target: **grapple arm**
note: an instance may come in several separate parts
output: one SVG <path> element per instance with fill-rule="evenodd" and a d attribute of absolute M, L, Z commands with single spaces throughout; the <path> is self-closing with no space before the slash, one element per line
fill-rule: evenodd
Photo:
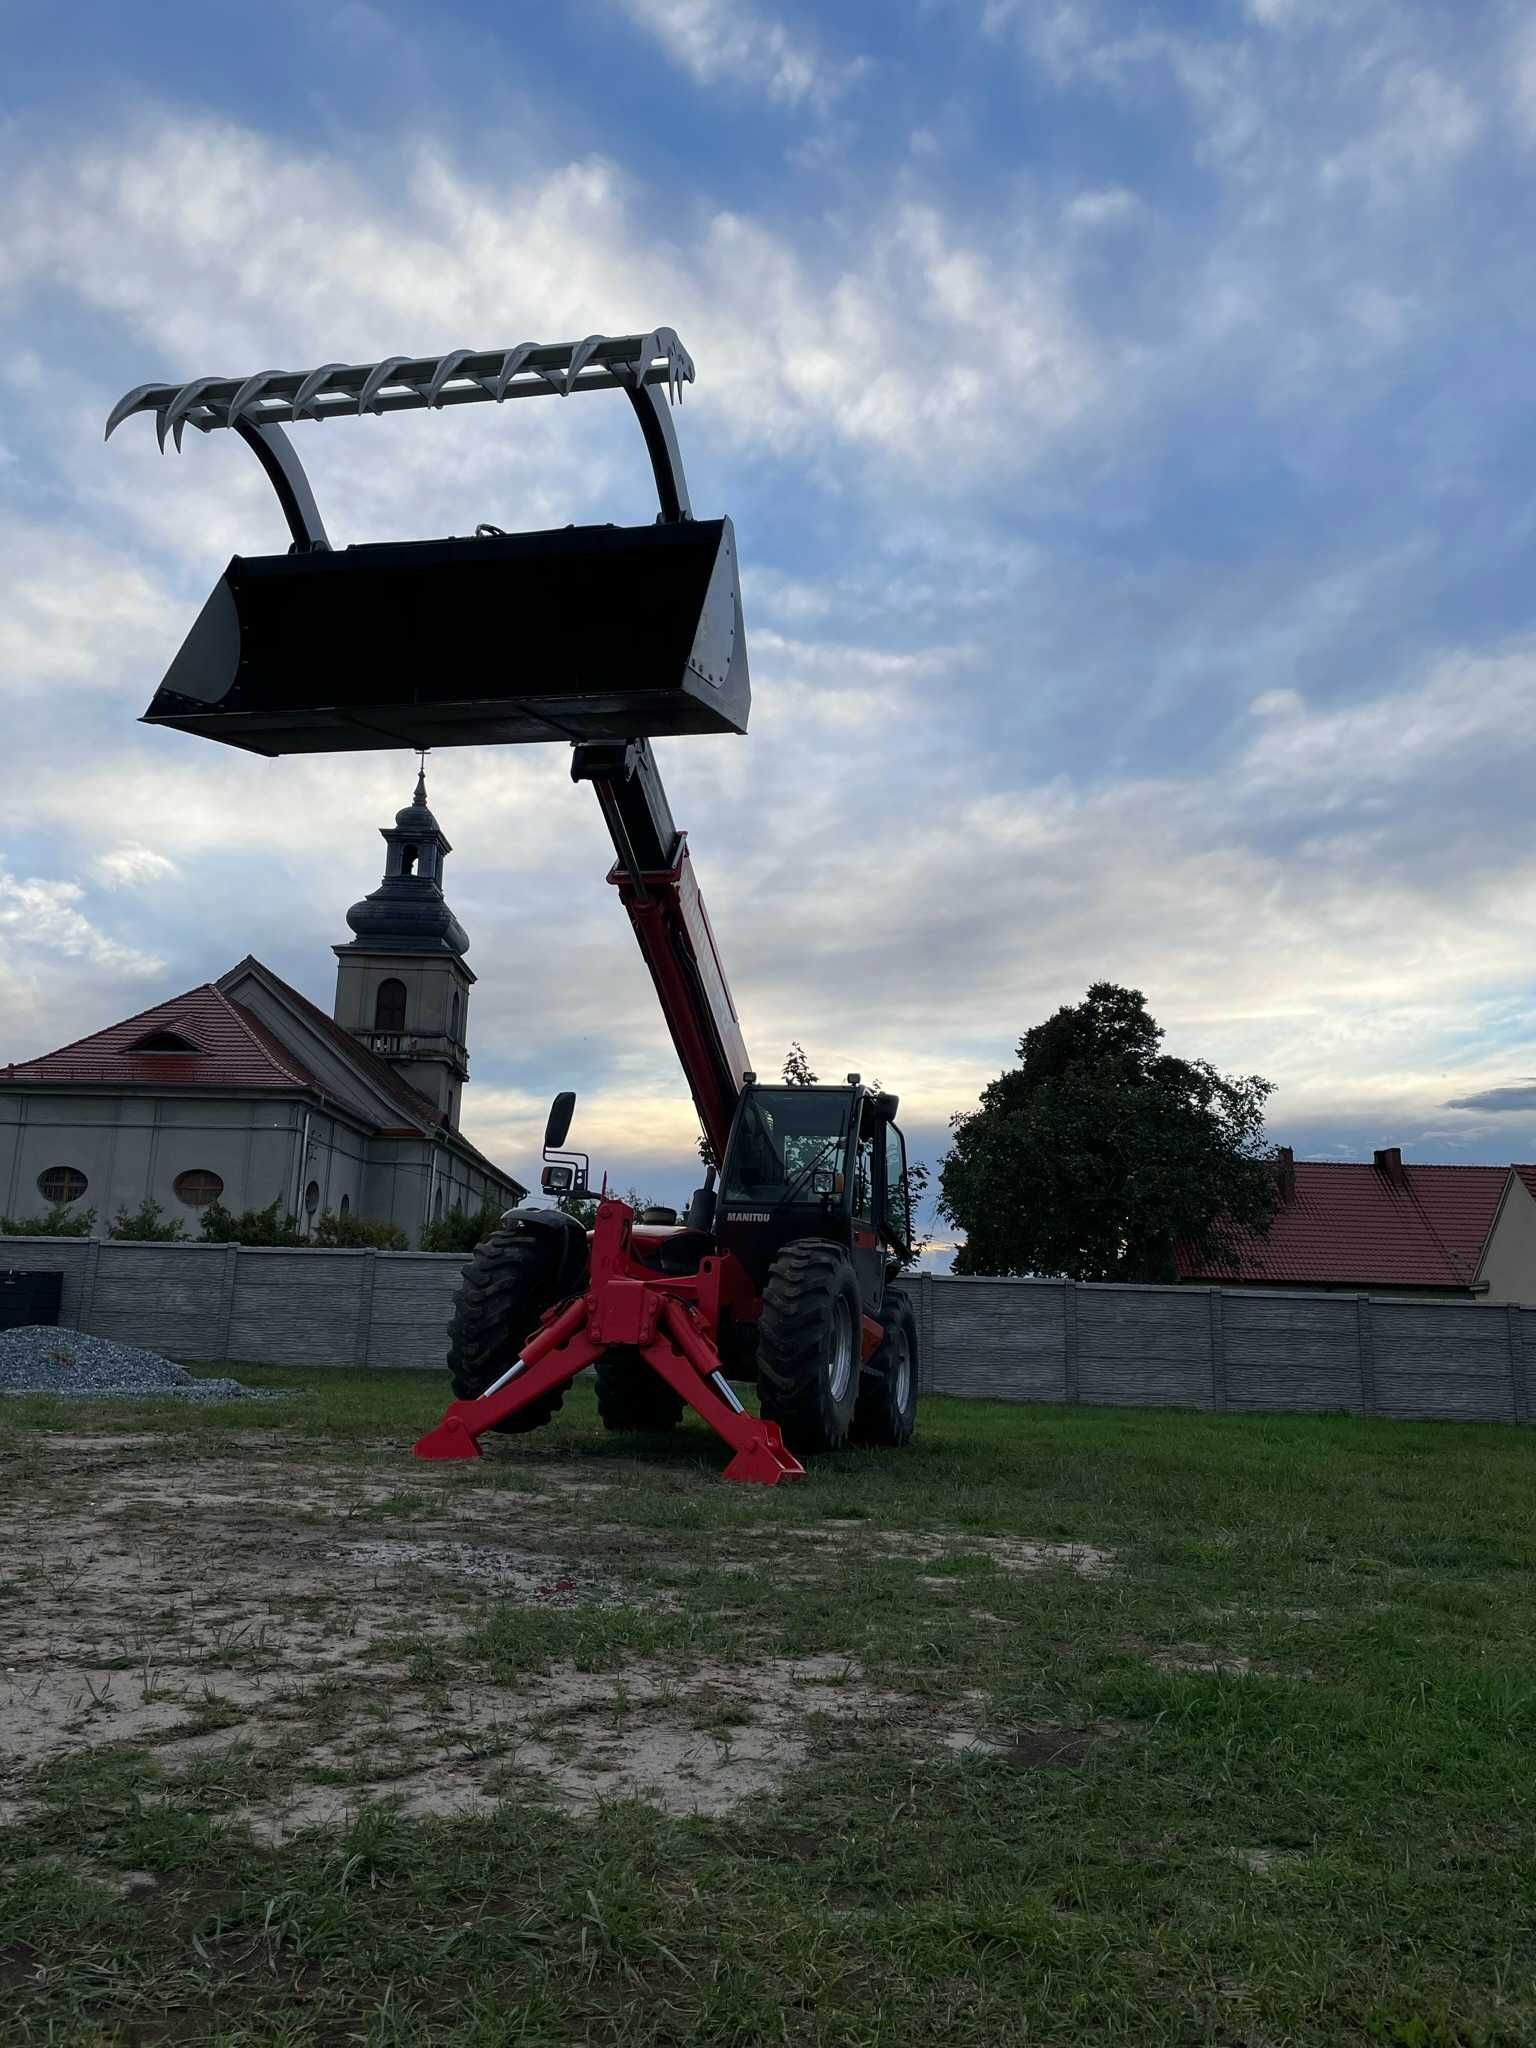
<path fill-rule="evenodd" d="M 513 348 L 482 351 L 459 348 L 435 358 L 396 356 L 365 364 L 328 363 L 313 371 L 262 371 L 243 379 L 201 375 L 182 384 L 143 384 L 127 392 L 108 415 L 106 437 L 133 413 L 152 413 L 161 450 L 168 435 L 179 452 L 188 422 L 203 432 L 231 427 L 257 452 L 281 499 L 297 551 L 328 546 L 303 469 L 280 429 L 295 422 L 535 396 L 568 396 L 577 391 L 624 389 L 644 432 L 664 520 L 691 518 L 681 458 L 661 389 L 679 402 L 683 384 L 694 379 L 694 364 L 672 328 L 661 328 L 644 335 L 590 336 L 577 343 L 522 343 Z"/>

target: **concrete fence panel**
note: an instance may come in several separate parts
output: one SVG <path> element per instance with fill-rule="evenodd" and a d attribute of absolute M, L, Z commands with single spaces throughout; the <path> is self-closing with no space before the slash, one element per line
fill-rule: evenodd
<path fill-rule="evenodd" d="M 101 1243 L 89 1308 L 90 1327 L 123 1341 L 172 1356 L 197 1356 L 200 1343 L 207 1342 L 225 1261 L 222 1247 L 108 1241 Z"/>
<path fill-rule="evenodd" d="M 242 1248 L 237 1255 L 234 1292 L 221 1357 L 297 1366 L 324 1366 L 353 1363 L 354 1333 L 361 1301 L 364 1252 L 310 1252 L 299 1250 Z"/>
<path fill-rule="evenodd" d="M 946 1391 L 959 1386 L 979 1397 L 1048 1401 L 1066 1400 L 1063 1290 L 1058 1283 L 953 1279 L 924 1275 L 919 1283 L 931 1310 L 919 1320 L 931 1324 L 923 1380 L 929 1391 Z"/>
<path fill-rule="evenodd" d="M 369 1335 L 364 1362 L 372 1366 L 393 1367 L 441 1366 L 446 1355 L 448 1322 L 465 1261 L 464 1255 L 415 1254 L 378 1254 Z"/>
<path fill-rule="evenodd" d="M 1358 1411 L 1362 1408 L 1359 1312 L 1355 1297 L 1314 1297 L 1229 1290 L 1222 1294 L 1228 1396 L 1227 1406 L 1240 1411 L 1294 1410 L 1303 1412 Z"/>
<path fill-rule="evenodd" d="M 1089 1403 L 1116 1405 L 1167 1405 L 1208 1409 L 1215 1404 L 1210 1306 L 1206 1292 L 1108 1285 L 1096 1288 L 1077 1287 L 1078 1398 Z"/>

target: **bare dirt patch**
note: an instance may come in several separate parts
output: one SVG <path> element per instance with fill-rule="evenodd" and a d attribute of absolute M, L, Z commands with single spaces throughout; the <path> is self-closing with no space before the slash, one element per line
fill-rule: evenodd
<path fill-rule="evenodd" d="M 605 1485 L 541 1470 L 536 1492 L 474 1484 L 453 1468 L 326 1466 L 309 1441 L 286 1459 L 247 1446 L 155 1464 L 132 1456 L 164 1441 L 151 1436 L 54 1438 L 43 1474 L 7 1491 L 0 1513 L 10 1581 L 0 1685 L 0 1824 L 30 1815 L 34 1773 L 62 1758 L 117 1745 L 148 1751 L 161 1771 L 160 1788 L 141 1796 L 231 1816 L 271 1844 L 385 1797 L 409 1815 L 488 1811 L 505 1800 L 553 1802 L 579 1812 L 608 1800 L 639 1799 L 676 1814 L 719 1814 L 780 1784 L 818 1746 L 871 1735 L 939 1753 L 1005 1754 L 1022 1738 L 986 1736 L 980 1694 L 942 1709 L 875 1686 L 847 1656 L 766 1657 L 740 1667 L 703 1656 L 611 1658 L 600 1672 L 561 1662 L 498 1685 L 458 1654 L 465 1634 L 503 1609 L 668 1613 L 679 1601 L 662 1580 L 660 1537 L 592 1519 L 586 1502 Z"/>

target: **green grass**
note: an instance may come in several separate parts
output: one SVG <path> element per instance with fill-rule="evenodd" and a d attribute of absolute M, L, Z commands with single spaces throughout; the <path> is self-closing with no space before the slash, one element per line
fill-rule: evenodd
<path fill-rule="evenodd" d="M 0 2038 L 21 2048 L 206 2041 L 227 2048 L 489 2048 L 511 2043 L 918 2048 L 920 2044 L 1397 2044 L 1397 2048 L 1494 2048 L 1536 2037 L 1536 1436 L 1492 1427 L 927 1403 L 911 1454 L 819 1460 L 804 1484 L 769 1491 L 718 1484 L 723 1454 L 703 1431 L 656 1450 L 603 1436 L 582 1391 L 547 1432 L 495 1446 L 465 1482 L 483 1491 L 486 1522 L 572 1473 L 613 1482 L 593 1508 L 592 1559 L 637 1583 L 670 1563 L 675 1607 L 556 1610 L 477 1601 L 452 1645 L 418 1643 L 424 1681 L 534 1687 L 553 1664 L 613 1672 L 642 1657 L 687 1675 L 698 1660 L 841 1653 L 897 1704 L 889 1730 L 822 1725 L 783 1793 L 718 1820 L 670 1820 L 631 1802 L 580 1820 L 528 1798 L 481 1820 L 405 1822 L 382 1803 L 348 1826 L 263 1851 L 223 1818 L 249 1758 L 212 1759 L 173 1797 L 151 1748 L 86 1751 L 40 1774 L 41 1817 L 0 1836 Z M 435 1377 L 237 1369 L 247 1382 L 309 1387 L 305 1401 L 175 1411 L 116 1403 L 89 1427 L 161 1432 L 167 1460 L 237 1451 L 245 1431 L 282 1431 L 296 1457 L 385 1478 L 441 1404 Z M 0 1486 L 45 1486 L 52 1462 L 39 1431 L 80 1428 L 82 1410 L 14 1401 Z M 1119 1568 L 1098 1576 L 1002 1570 L 986 1539 L 1023 1537 L 1112 1549 Z M 804 1582 L 722 1568 L 756 1548 L 780 1558 L 820 1522 L 852 1523 Z M 1002 1752 L 962 1754 L 925 1739 L 964 1705 Z M 892 1530 L 943 1534 L 943 1556 L 886 1555 L 872 1539 Z M 130 1868 L 156 1885 L 120 1900 L 106 1880 Z M 411 1534 L 410 1496 L 369 1512 Z M 703 1706 L 698 1721 L 729 1741 L 733 1710 Z"/>

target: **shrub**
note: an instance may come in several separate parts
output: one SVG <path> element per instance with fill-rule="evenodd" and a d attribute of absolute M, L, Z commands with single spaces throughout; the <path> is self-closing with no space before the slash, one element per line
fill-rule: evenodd
<path fill-rule="evenodd" d="M 85 1237 L 90 1235 L 96 1216 L 95 1209 L 73 1212 L 67 1204 L 56 1204 L 40 1217 L 13 1218 L 0 1215 L 0 1236 L 46 1236 Z"/>
<path fill-rule="evenodd" d="M 306 1241 L 298 1230 L 295 1219 L 287 1213 L 280 1215 L 281 1197 L 275 1199 L 262 1210 L 249 1209 L 236 1214 L 215 1199 L 202 1213 L 201 1234 L 205 1242 L 262 1246 L 301 1247 Z"/>
<path fill-rule="evenodd" d="M 185 1235 L 181 1222 L 174 1218 L 164 1219 L 161 1205 L 146 1195 L 136 1211 L 130 1212 L 124 1204 L 114 1216 L 109 1235 L 117 1240 L 172 1242 L 182 1240 Z"/>
<path fill-rule="evenodd" d="M 421 1246 L 422 1251 L 470 1254 L 482 1240 L 498 1227 L 503 1209 L 500 1203 L 487 1199 L 474 1211 L 466 1211 L 458 1203 L 442 1218 L 427 1225 L 422 1231 Z"/>
<path fill-rule="evenodd" d="M 344 1216 L 327 1211 L 317 1218 L 312 1242 L 318 1248 L 372 1248 L 390 1251 L 408 1250 L 408 1239 L 404 1231 L 391 1222 L 348 1214 Z"/>

